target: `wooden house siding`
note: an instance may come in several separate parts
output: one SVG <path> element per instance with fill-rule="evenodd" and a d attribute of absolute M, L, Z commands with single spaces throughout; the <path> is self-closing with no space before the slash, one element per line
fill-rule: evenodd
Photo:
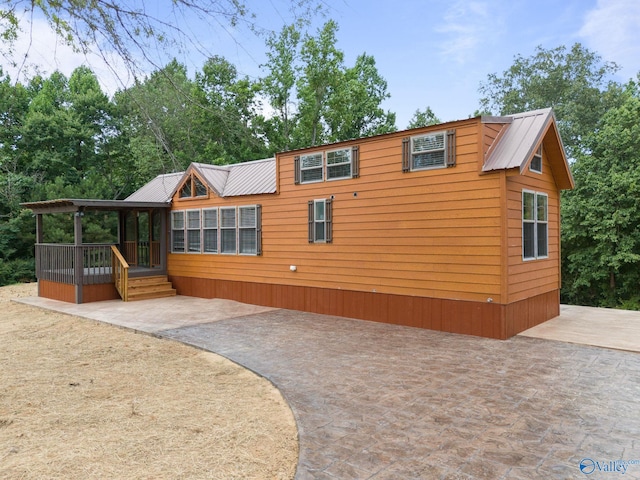
<path fill-rule="evenodd" d="M 507 262 L 508 296 L 505 303 L 517 302 L 529 297 L 559 290 L 560 286 L 560 193 L 551 171 L 551 167 L 545 150 L 543 154 L 543 163 L 542 174 L 532 172 L 527 168 L 523 174 L 513 174 L 507 176 L 507 215 L 508 239 Z M 523 260 L 522 245 L 522 190 L 533 191 L 548 194 L 548 258 L 532 260 Z"/>
<path fill-rule="evenodd" d="M 345 147 L 360 145 L 360 178 L 295 185 L 294 180 L 294 152 L 279 155 L 279 190 L 277 194 L 246 197 L 174 200 L 173 210 L 221 206 L 262 205 L 263 255 L 259 256 L 208 254 L 170 254 L 168 263 L 170 276 L 210 278 L 232 281 L 242 281 L 439 298 L 452 298 L 485 302 L 488 297 L 499 303 L 501 299 L 501 201 L 499 197 L 499 175 L 478 176 L 477 170 L 479 123 L 476 119 L 456 125 L 456 167 L 402 173 L 402 139 L 409 134 L 446 130 L 447 127 L 429 128 L 341 144 Z M 333 241 L 329 244 L 308 243 L 307 201 L 332 197 L 333 210 Z M 333 147 L 323 146 L 316 149 L 325 152 Z M 295 265 L 298 271 L 290 272 L 290 265 Z"/>

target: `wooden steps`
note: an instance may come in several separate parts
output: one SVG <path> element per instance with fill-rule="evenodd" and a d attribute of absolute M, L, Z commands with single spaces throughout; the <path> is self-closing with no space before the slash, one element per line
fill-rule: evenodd
<path fill-rule="evenodd" d="M 167 297 L 176 295 L 176 291 L 168 280 L 167 275 L 159 275 L 157 276 L 128 278 L 128 301 L 159 298 Z"/>

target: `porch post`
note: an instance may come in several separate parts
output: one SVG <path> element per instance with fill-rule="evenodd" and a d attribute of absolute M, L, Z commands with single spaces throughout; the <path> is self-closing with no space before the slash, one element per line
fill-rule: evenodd
<path fill-rule="evenodd" d="M 160 253 L 161 269 L 164 274 L 168 273 L 167 272 L 167 257 L 168 259 L 167 250 L 168 224 L 168 213 L 162 208 L 160 218 Z"/>
<path fill-rule="evenodd" d="M 36 249 L 39 249 L 38 245 L 43 244 L 43 215 L 39 213 L 36 216 Z M 38 277 L 37 279 L 37 294 L 40 298 L 40 282 Z M 36 272 L 37 278 L 40 273 L 36 265 Z M 37 251 L 35 254 L 37 259 Z"/>
<path fill-rule="evenodd" d="M 75 286 L 75 298 L 76 304 L 81 304 L 83 299 L 83 276 L 84 270 L 82 244 L 82 218 L 84 214 L 82 210 L 80 210 L 75 212 L 74 217 L 74 234 L 75 256 L 74 268 Z"/>

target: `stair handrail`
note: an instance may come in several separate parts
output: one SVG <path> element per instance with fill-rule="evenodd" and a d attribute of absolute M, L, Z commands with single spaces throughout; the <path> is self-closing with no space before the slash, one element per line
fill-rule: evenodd
<path fill-rule="evenodd" d="M 128 275 L 129 265 L 115 245 L 111 245 L 112 257 L 112 276 L 116 289 L 124 302 L 128 301 Z"/>

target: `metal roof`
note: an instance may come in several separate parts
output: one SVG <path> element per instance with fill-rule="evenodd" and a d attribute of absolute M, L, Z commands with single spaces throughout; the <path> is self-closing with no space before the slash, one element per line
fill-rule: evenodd
<path fill-rule="evenodd" d="M 184 172 L 177 172 L 179 173 L 174 173 L 159 175 L 124 200 L 127 201 L 137 201 L 160 202 L 170 202 L 174 192 L 184 175 Z"/>
<path fill-rule="evenodd" d="M 554 121 L 554 116 L 551 108 L 544 109 L 505 116 L 512 119 L 505 132 L 488 152 L 488 156 L 483 165 L 482 171 L 486 172 L 494 170 L 518 168 L 522 171 L 541 141 L 550 123 Z"/>
<path fill-rule="evenodd" d="M 230 165 L 229 174 L 224 187 L 222 197 L 272 193 L 276 193 L 276 163 L 275 158 L 267 159 Z"/>
<path fill-rule="evenodd" d="M 260 160 L 228 165 L 212 165 L 193 162 L 185 172 L 160 175 L 129 196 L 125 201 L 155 201 L 170 202 L 177 189 L 182 183 L 184 179 L 194 171 L 199 175 L 218 196 L 223 197 L 276 193 L 276 161 L 274 157 Z"/>

